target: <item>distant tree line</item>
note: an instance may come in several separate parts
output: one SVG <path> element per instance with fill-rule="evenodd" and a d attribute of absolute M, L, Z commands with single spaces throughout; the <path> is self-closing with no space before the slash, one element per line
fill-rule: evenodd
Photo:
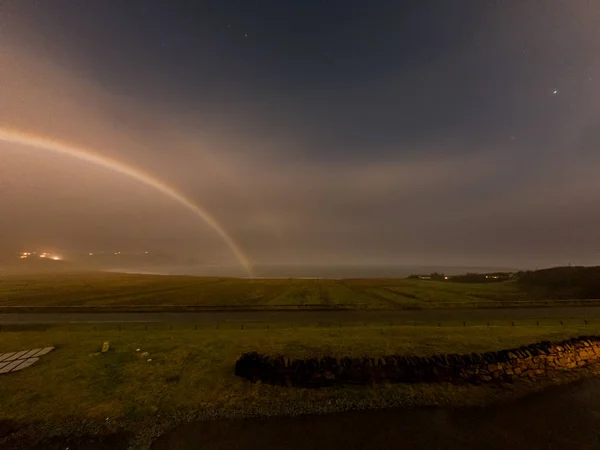
<path fill-rule="evenodd" d="M 420 274 L 422 275 L 414 274 L 409 276 L 408 278 L 411 279 L 432 280 L 430 281 L 443 281 L 449 279 L 443 273 L 439 273 L 436 272 L 429 274 Z"/>
<path fill-rule="evenodd" d="M 587 267 L 581 266 L 558 267 L 533 271 L 522 271 L 515 273 L 504 272 L 484 273 L 469 273 L 461 275 L 446 276 L 436 272 L 424 275 L 417 274 L 409 276 L 410 279 L 465 283 L 493 283 L 514 280 L 522 291 L 533 297 L 548 299 L 600 299 L 600 266 Z"/>
<path fill-rule="evenodd" d="M 461 275 L 446 276 L 439 273 L 435 272 L 430 274 L 422 275 L 415 274 L 408 277 L 410 279 L 415 279 L 437 281 L 442 281 L 464 283 L 490 283 L 506 281 L 511 278 L 514 274 L 507 272 L 481 273 L 469 273 Z"/>
<path fill-rule="evenodd" d="M 509 272 L 494 272 L 492 273 L 468 273 L 463 275 L 459 275 L 450 277 L 450 281 L 466 283 L 493 283 L 502 282 L 507 280 L 511 278 L 513 274 Z"/>

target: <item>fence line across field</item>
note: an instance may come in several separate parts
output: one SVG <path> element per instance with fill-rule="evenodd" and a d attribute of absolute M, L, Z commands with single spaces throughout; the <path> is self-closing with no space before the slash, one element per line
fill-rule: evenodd
<path fill-rule="evenodd" d="M 146 304 L 72 305 L 0 305 L 0 313 L 3 309 L 8 312 L 15 311 L 66 311 L 137 311 L 141 312 L 146 311 L 150 312 L 155 311 L 173 312 L 182 311 L 270 311 L 321 310 L 325 311 L 332 310 L 370 310 L 370 303 L 335 303 L 331 304 L 317 303 L 287 304 L 255 304 L 251 305 L 229 304 L 202 305 L 192 304 Z M 590 306 L 600 306 L 600 299 L 568 299 L 546 300 L 490 300 L 437 301 L 401 302 L 390 308 L 400 310 L 440 308 L 476 308 L 493 309 L 531 307 Z"/>
<path fill-rule="evenodd" d="M 441 328 L 501 328 L 536 327 L 561 327 L 574 326 L 594 328 L 600 326 L 600 319 L 583 319 L 577 318 L 545 319 L 511 320 L 488 320 L 484 321 L 454 320 L 422 321 L 400 320 L 384 322 L 380 321 L 332 322 L 304 323 L 282 322 L 241 322 L 229 321 L 189 323 L 134 322 L 112 323 L 73 323 L 69 324 L 43 323 L 16 323 L 0 325 L 0 332 L 25 331 L 65 330 L 70 332 L 87 331 L 106 331 L 111 330 L 119 332 L 180 331 L 188 330 L 203 331 L 211 330 L 224 332 L 229 331 L 241 331 L 307 329 L 324 329 L 365 328 L 388 329 L 397 327 L 412 328 L 422 327 Z"/>

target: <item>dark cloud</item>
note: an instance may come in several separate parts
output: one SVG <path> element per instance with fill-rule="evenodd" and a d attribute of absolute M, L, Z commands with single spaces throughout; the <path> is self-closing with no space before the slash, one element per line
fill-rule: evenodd
<path fill-rule="evenodd" d="M 600 224 L 594 203 L 600 190 L 595 172 L 600 152 L 600 6 L 588 1 L 375 2 L 367 8 L 365 2 L 201 2 L 107 1 L 95 3 L 54 0 L 47 2 L 9 1 L 0 6 L 1 34 L 0 124 L 84 146 L 152 174 L 211 211 L 254 260 L 276 262 L 381 262 L 527 265 L 595 261 L 599 246 L 592 231 Z M 148 246 L 231 261 L 231 254 L 211 229 L 164 197 L 117 174 L 59 156 L 0 142 L 0 246 L 59 245 L 75 249 Z"/>

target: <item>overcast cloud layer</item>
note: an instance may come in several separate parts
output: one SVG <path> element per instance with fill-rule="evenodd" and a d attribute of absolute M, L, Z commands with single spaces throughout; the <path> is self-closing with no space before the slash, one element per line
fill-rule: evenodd
<path fill-rule="evenodd" d="M 402 2 L 318 2 L 206 2 L 111 1 L 91 2 L 9 0 L 0 3 L 0 125 L 90 149 L 155 175 L 213 213 L 255 263 L 378 263 L 534 266 L 571 263 L 598 264 L 600 252 L 600 3 L 587 1 Z M 234 262 L 231 252 L 211 229 L 166 197 L 123 176 L 64 156 L 0 142 L 0 250 L 7 252 L 35 246 L 80 251 L 151 249 L 198 256 L 209 262 Z"/>

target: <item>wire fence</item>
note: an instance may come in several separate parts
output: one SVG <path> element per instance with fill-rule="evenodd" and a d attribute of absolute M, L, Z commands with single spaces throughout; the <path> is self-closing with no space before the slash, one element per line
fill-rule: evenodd
<path fill-rule="evenodd" d="M 38 305 L 6 304 L 0 305 L 0 313 L 11 313 L 17 311 L 21 313 L 94 312 L 176 312 L 239 311 L 348 311 L 380 309 L 381 305 L 377 301 L 345 303 L 341 302 L 321 302 L 313 303 L 300 300 L 300 303 L 269 303 L 243 304 L 238 303 L 230 304 L 173 304 L 165 303 L 143 304 L 69 305 Z M 447 300 L 430 300 L 400 301 L 384 298 L 385 306 L 393 310 L 425 310 L 441 308 L 450 308 L 489 309 L 551 307 L 587 306 L 592 307 L 600 306 L 600 299 L 492 299 L 451 301 Z M 366 296 L 373 295 L 368 293 L 362 293 Z"/>
<path fill-rule="evenodd" d="M 215 332 L 238 331 L 265 331 L 307 329 L 340 329 L 373 328 L 383 331 L 395 328 L 478 328 L 482 329 L 491 328 L 533 328 L 543 327 L 589 329 L 591 331 L 600 330 L 600 318 L 541 318 L 513 320 L 509 319 L 493 320 L 462 320 L 458 319 L 432 321 L 432 320 L 417 321 L 413 320 L 373 321 L 334 321 L 312 322 L 247 321 L 185 322 L 149 322 L 145 323 L 133 322 L 114 323 L 110 322 L 94 323 L 12 323 L 0 324 L 0 332 L 31 331 L 45 331 L 56 330 L 72 332 L 87 331 L 148 332 L 161 331 L 211 331 Z"/>

